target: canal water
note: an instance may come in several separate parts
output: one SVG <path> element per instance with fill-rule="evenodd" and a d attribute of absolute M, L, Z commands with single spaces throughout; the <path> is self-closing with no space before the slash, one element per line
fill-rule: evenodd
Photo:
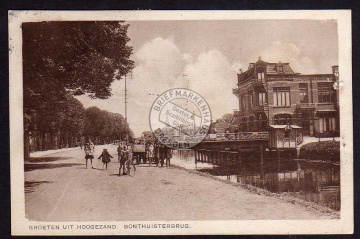
<path fill-rule="evenodd" d="M 316 203 L 323 206 L 328 207 L 334 210 L 340 210 L 340 165 L 328 162 L 314 162 L 302 160 L 290 160 L 266 162 L 262 164 L 257 160 L 253 161 L 244 162 L 240 168 L 233 168 L 229 169 L 217 167 L 212 167 L 198 162 L 197 167 L 197 171 L 205 172 L 220 178 L 243 184 L 247 184 L 266 189 L 272 192 L 287 195 Z M 182 160 L 194 162 L 194 155 L 192 151 L 184 151 L 181 153 Z"/>

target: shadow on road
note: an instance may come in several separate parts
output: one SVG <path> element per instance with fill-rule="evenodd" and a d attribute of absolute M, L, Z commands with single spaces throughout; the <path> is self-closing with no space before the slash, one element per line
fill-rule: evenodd
<path fill-rule="evenodd" d="M 102 168 L 97 168 L 95 167 L 91 169 L 93 169 L 103 171 L 107 171 Z"/>
<path fill-rule="evenodd" d="M 46 183 L 52 183 L 54 182 L 46 181 L 25 181 L 25 193 L 29 193 L 34 192 L 35 187 L 36 187 L 41 184 Z"/>
<path fill-rule="evenodd" d="M 31 163 L 46 162 L 50 162 L 62 160 L 68 159 L 72 159 L 70 157 L 66 158 L 67 157 L 32 157 L 34 158 L 30 158 L 29 161 Z"/>
<path fill-rule="evenodd" d="M 33 164 L 29 163 L 31 164 L 25 164 L 24 166 L 24 170 L 25 172 L 42 169 L 51 169 L 65 167 L 70 167 L 74 166 L 83 165 L 83 163 L 68 163 L 50 164 Z"/>

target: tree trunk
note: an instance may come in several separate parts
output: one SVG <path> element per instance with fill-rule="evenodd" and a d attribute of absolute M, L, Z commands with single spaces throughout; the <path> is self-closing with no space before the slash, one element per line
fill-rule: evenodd
<path fill-rule="evenodd" d="M 26 131 L 24 133 L 24 161 L 29 161 L 30 159 L 30 148 L 29 133 L 30 132 Z"/>
<path fill-rule="evenodd" d="M 42 151 L 45 151 L 47 148 L 47 134 L 44 132 L 42 132 Z"/>

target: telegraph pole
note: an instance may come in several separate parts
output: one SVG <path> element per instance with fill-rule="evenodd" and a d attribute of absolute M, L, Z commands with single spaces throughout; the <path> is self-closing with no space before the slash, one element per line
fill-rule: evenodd
<path fill-rule="evenodd" d="M 125 74 L 125 133 L 126 145 L 128 145 L 128 131 L 127 116 L 127 102 L 128 104 L 127 99 L 127 78 Z"/>

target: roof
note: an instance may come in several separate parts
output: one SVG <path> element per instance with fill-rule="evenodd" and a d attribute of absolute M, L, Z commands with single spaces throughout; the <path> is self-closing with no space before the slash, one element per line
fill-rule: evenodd
<path fill-rule="evenodd" d="M 295 74 L 295 73 L 289 65 L 289 63 L 268 63 L 266 67 L 266 70 L 267 74 Z M 283 67 L 283 71 L 279 71 L 279 70 L 281 66 Z"/>
<path fill-rule="evenodd" d="M 265 68 L 266 73 L 269 75 L 296 75 L 299 73 L 295 73 L 290 66 L 289 63 L 280 63 L 282 62 L 277 63 L 273 63 L 265 62 L 259 59 L 256 63 L 249 63 L 249 67 L 246 71 L 239 74 L 238 75 L 238 81 L 241 82 L 256 77 L 255 73 L 257 72 L 259 68 Z M 282 71 L 281 69 L 282 66 Z"/>
<path fill-rule="evenodd" d="M 285 129 L 288 125 L 269 125 L 270 128 L 277 129 Z M 302 127 L 295 125 L 289 125 L 292 129 L 301 129 Z"/>

